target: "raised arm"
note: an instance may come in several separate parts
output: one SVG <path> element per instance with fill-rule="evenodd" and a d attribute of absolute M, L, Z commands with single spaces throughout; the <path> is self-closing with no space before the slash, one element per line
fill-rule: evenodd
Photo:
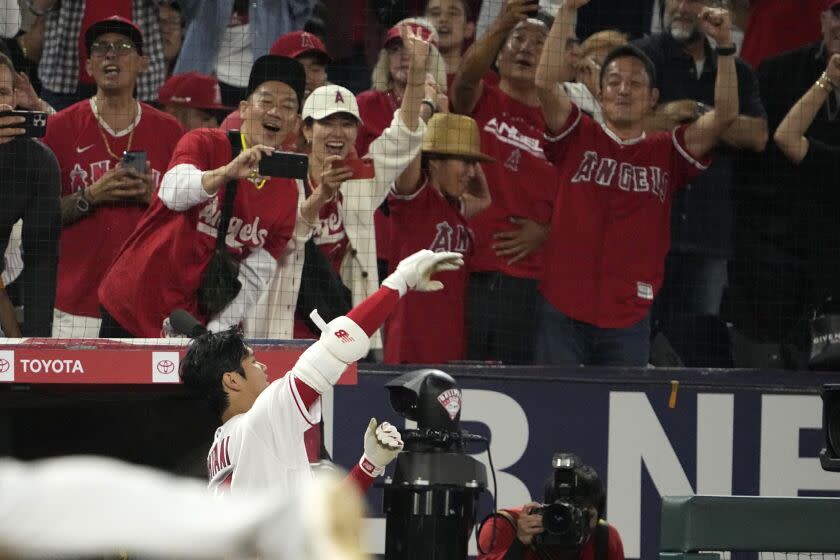
<path fill-rule="evenodd" d="M 732 54 L 725 55 L 719 54 L 715 90 L 715 108 L 703 115 L 686 129 L 685 138 L 686 146 L 691 155 L 697 158 L 703 157 L 716 145 L 738 116 L 739 107 L 737 75 L 733 48 Z M 707 35 L 716 41 L 718 48 L 734 46 L 731 39 L 731 18 L 728 11 L 715 8 L 704 8 L 700 15 L 700 21 Z"/>
<path fill-rule="evenodd" d="M 408 78 L 401 105 L 401 118 L 403 123 L 412 132 L 418 129 L 421 112 L 421 103 L 425 95 L 425 87 L 430 48 L 430 43 L 422 39 L 419 35 L 415 34 L 409 26 L 401 26 L 400 31 L 403 44 L 410 57 Z"/>
<path fill-rule="evenodd" d="M 504 4 L 487 32 L 476 40 L 465 54 L 453 83 L 451 92 L 453 112 L 461 114 L 471 114 L 482 92 L 482 77 L 490 69 L 510 32 L 519 22 L 527 19 L 527 13 L 534 8 L 527 0 L 504 0 Z"/>
<path fill-rule="evenodd" d="M 566 65 L 566 43 L 572 32 L 572 26 L 579 8 L 587 4 L 589 0 L 568 0 L 563 3 L 558 11 L 542 52 L 536 72 L 535 82 L 547 128 L 550 132 L 560 130 L 570 114 L 572 107 L 572 102 L 562 85 L 563 70 Z"/>
<path fill-rule="evenodd" d="M 774 135 L 774 140 L 783 153 L 792 161 L 798 164 L 803 160 L 808 151 L 809 143 L 805 133 L 812 123 L 816 115 L 825 103 L 828 97 L 840 84 L 840 55 L 834 54 L 831 58 L 824 73 L 806 93 L 800 98 L 783 119 Z"/>

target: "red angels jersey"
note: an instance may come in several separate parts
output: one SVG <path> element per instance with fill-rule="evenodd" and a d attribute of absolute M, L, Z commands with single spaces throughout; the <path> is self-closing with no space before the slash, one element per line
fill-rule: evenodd
<path fill-rule="evenodd" d="M 314 242 L 324 254 L 331 264 L 336 274 L 340 277 L 342 264 L 349 245 L 349 240 L 344 227 L 342 206 L 343 196 L 339 190 L 335 196 L 322 206 L 319 212 L 319 223 L 312 237 Z"/>
<path fill-rule="evenodd" d="M 572 112 L 561 130 L 546 144 L 547 157 L 558 166 L 559 186 L 545 251 L 546 265 L 540 286 L 541 293 L 558 310 L 575 319 L 603 328 L 619 328 L 631 326 L 645 317 L 662 283 L 664 272 L 664 259 L 670 247 L 670 211 L 674 193 L 708 166 L 710 159 L 698 160 L 690 155 L 684 143 L 685 127 L 624 141 L 573 106 Z"/>
<path fill-rule="evenodd" d="M 466 286 L 468 273 L 466 265 L 458 270 L 439 273 L 434 277 L 444 283 L 444 289 L 437 292 L 415 292 L 401 299 L 387 324 L 385 333 L 384 356 L 385 363 L 441 363 L 464 358 L 466 344 L 465 325 Z M 473 250 L 473 234 L 461 210 L 460 202 L 446 198 L 426 180 L 416 193 L 406 196 L 389 194 L 390 218 L 393 224 L 389 260 L 391 272 L 403 258 L 423 249 L 435 251 L 455 251 L 464 254 L 467 266 Z"/>
<path fill-rule="evenodd" d="M 471 116 L 476 120 L 481 133 L 481 151 L 494 158 L 495 162 L 482 164 L 492 199 L 490 207 L 471 219 L 470 223 L 475 233 L 475 254 L 471 262 L 471 269 L 481 271 L 498 271 L 520 278 L 538 278 L 542 270 L 542 248 L 518 262 L 510 266 L 505 258 L 498 258 L 492 248 L 495 233 L 516 229 L 510 218 L 522 216 L 547 225 L 551 216 L 551 207 L 556 187 L 556 168 L 546 160 L 543 150 L 543 134 L 545 124 L 540 107 L 531 107 L 511 98 L 497 87 L 485 81 L 482 93 Z"/>
<path fill-rule="evenodd" d="M 251 409 L 230 419 L 217 429 L 207 459 L 209 486 L 215 494 L 256 492 L 270 488 L 292 491 L 311 477 L 309 462 L 304 441 L 304 432 L 320 422 L 320 399 L 316 400 L 310 410 L 306 408 L 294 382 L 294 375 L 290 373 L 271 383 L 257 398 Z"/>
<path fill-rule="evenodd" d="M 147 207 L 142 202 L 107 202 L 94 208 L 80 220 L 63 228 L 60 243 L 60 256 L 57 274 L 56 308 L 71 314 L 92 317 L 100 317 L 99 301 L 96 292 L 110 265 L 123 243 L 128 239 Z M 44 143 L 56 154 L 61 170 L 62 196 L 68 196 L 90 186 L 119 162 L 108 154 L 103 138 L 104 134 L 112 152 L 120 158 L 128 146 L 129 134 L 116 137 L 101 128 L 93 112 L 90 100 L 83 100 L 50 117 Z M 176 118 L 140 102 L 140 117 L 135 126 L 130 150 L 146 152 L 157 188 L 183 130 Z"/>
<path fill-rule="evenodd" d="M 204 323 L 209 319 L 199 312 L 196 294 L 204 272 L 214 251 L 225 189 L 223 185 L 215 196 L 182 212 L 172 211 L 155 195 L 149 209 L 116 258 L 100 288 L 99 294 L 101 303 L 120 324 L 136 337 L 159 337 L 163 321 L 174 308 L 183 308 Z M 242 179 L 239 184 L 226 241 L 228 250 L 235 260 L 242 261 L 254 250 L 265 249 L 276 261 L 280 258 L 294 228 L 297 209 L 297 187 L 292 179 L 269 179 L 259 190 L 252 182 Z M 217 129 L 197 129 L 185 134 L 177 146 L 169 168 L 182 164 L 190 164 L 202 170 L 216 169 L 231 161 L 231 145 L 225 133 Z"/>

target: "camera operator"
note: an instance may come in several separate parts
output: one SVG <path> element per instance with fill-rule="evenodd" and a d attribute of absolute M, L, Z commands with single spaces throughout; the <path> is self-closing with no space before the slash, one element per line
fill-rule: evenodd
<path fill-rule="evenodd" d="M 526 560 L 535 559 L 580 560 L 624 560 L 623 544 L 617 530 L 601 518 L 606 502 L 605 487 L 597 472 L 573 454 L 556 454 L 552 462 L 555 471 L 546 479 L 543 504 L 531 502 L 519 508 L 501 509 L 482 523 L 479 534 L 479 560 Z"/>

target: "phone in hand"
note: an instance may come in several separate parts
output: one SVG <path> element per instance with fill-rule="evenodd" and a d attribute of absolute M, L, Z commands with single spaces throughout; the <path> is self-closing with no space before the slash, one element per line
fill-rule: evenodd
<path fill-rule="evenodd" d="M 0 117 L 7 116 L 14 116 L 23 117 L 26 119 L 24 123 L 15 124 L 10 126 L 12 128 L 22 128 L 25 132 L 20 136 L 31 138 L 40 138 L 45 136 L 48 116 L 47 112 L 35 111 L 11 110 L 13 111 L 0 111 Z"/>
<path fill-rule="evenodd" d="M 122 165 L 137 172 L 139 174 L 144 176 L 147 172 L 147 153 L 144 151 L 128 151 L 123 153 Z"/>
<path fill-rule="evenodd" d="M 525 1 L 525 5 L 532 5 L 533 8 L 526 12 L 527 16 L 531 18 L 536 17 L 539 12 L 539 0 L 530 0 L 526 2 Z"/>
<path fill-rule="evenodd" d="M 268 177 L 301 179 L 305 179 L 308 172 L 308 155 L 291 152 L 276 151 L 270 154 L 264 154 L 261 158 L 258 165 L 258 171 L 261 176 Z"/>
<path fill-rule="evenodd" d="M 346 158 L 346 159 L 335 161 L 333 164 L 334 167 L 347 167 L 351 169 L 353 173 L 351 180 L 362 179 L 371 179 L 375 177 L 375 170 L 373 161 L 369 159 L 351 158 Z"/>

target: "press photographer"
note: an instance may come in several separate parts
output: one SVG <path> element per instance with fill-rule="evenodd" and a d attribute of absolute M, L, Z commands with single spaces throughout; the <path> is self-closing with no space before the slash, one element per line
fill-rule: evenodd
<path fill-rule="evenodd" d="M 573 454 L 557 453 L 552 460 L 553 473 L 546 481 L 542 504 L 531 502 L 519 508 L 501 509 L 482 524 L 479 534 L 479 560 L 528 560 L 532 559 L 559 560 L 624 560 L 623 545 L 618 531 L 601 518 L 607 501 L 605 487 L 597 472 Z"/>

